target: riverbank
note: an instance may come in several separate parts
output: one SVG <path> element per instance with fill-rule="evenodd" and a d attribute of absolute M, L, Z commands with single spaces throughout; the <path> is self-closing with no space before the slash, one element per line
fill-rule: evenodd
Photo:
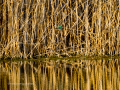
<path fill-rule="evenodd" d="M 38 61 L 36 60 L 44 61 L 55 60 L 59 60 L 57 59 L 62 60 L 107 60 L 116 59 L 120 59 L 120 56 L 118 55 L 113 56 L 109 55 L 105 56 L 79 56 L 65 57 L 55 57 L 57 56 L 46 57 L 32 58 L 27 59 L 23 58 L 10 58 L 12 57 L 5 58 L 0 58 L 0 61 Z"/>

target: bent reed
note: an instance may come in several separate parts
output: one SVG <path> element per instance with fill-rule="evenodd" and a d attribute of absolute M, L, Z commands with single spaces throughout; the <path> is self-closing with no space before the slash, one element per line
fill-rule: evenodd
<path fill-rule="evenodd" d="M 81 55 L 89 56 L 93 55 L 119 55 L 120 53 L 120 0 L 0 0 L 0 58 L 5 57 L 10 57 L 14 58 L 15 57 L 32 58 L 42 56 L 52 56 L 57 55 L 58 57 L 64 55 L 64 56 Z M 61 28 L 61 29 L 57 27 L 58 26 L 62 27 Z"/>

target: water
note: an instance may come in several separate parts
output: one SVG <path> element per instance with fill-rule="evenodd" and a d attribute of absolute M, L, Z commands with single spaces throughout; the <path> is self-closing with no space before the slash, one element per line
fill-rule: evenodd
<path fill-rule="evenodd" d="M 4 61 L 0 62 L 0 90 L 120 90 L 120 61 L 119 59 L 103 60 L 81 60 L 77 59 L 79 60 L 49 60 L 39 61 L 41 60 L 33 61 L 13 61 L 15 62 L 8 61 Z"/>

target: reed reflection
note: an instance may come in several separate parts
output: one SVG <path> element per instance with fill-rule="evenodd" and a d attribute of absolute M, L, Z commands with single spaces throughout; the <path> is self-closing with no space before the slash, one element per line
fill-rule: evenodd
<path fill-rule="evenodd" d="M 25 61 L 9 62 L 5 62 L 5 61 L 0 63 L 0 85 L 2 90 L 120 90 L 120 85 L 119 87 L 120 79 L 120 75 L 119 71 L 120 67 L 120 61 L 117 59 L 113 59 L 115 60 L 91 60 L 93 61 L 85 60 L 63 60 L 37 61 Z"/>

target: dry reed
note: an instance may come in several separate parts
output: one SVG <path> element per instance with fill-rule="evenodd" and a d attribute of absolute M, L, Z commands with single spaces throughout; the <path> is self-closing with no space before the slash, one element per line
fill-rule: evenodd
<path fill-rule="evenodd" d="M 71 56 L 71 53 L 77 55 L 116 55 L 120 53 L 120 30 L 119 32 L 120 26 L 120 0 L 56 0 L 4 0 L 0 0 L 0 57 L 14 57 L 33 58 L 37 56 L 41 56 L 45 55 L 50 56 L 56 55 L 60 56 L 62 54 L 66 55 Z M 59 29 L 58 30 L 57 25 L 61 25 L 64 29 Z"/>

